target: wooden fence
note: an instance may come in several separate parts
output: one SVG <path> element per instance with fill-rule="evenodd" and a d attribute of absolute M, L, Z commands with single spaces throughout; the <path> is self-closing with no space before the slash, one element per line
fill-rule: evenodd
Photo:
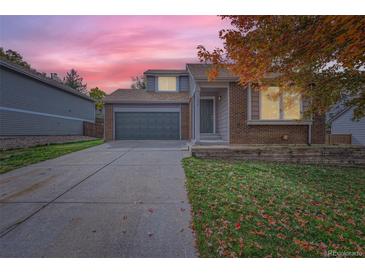
<path fill-rule="evenodd" d="M 350 134 L 327 134 L 326 137 L 326 144 L 336 145 L 341 144 L 352 144 L 352 135 Z"/>
<path fill-rule="evenodd" d="M 104 120 L 102 119 L 96 119 L 95 123 L 88 122 L 84 122 L 83 125 L 83 135 L 86 136 L 94 137 L 99 138 L 103 138 L 104 136 Z"/>

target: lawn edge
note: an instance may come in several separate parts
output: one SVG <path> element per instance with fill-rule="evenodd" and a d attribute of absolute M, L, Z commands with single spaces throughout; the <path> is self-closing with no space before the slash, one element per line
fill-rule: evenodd
<path fill-rule="evenodd" d="M 9 169 L 5 171 L 4 172 L 0 170 L 0 175 L 5 174 L 14 170 L 25 167 L 42 162 L 53 159 L 55 159 L 62 156 L 76 152 L 103 144 L 105 140 L 101 139 L 96 139 L 92 140 L 86 140 L 76 141 L 61 143 L 46 144 L 40 145 L 24 148 L 17 148 L 6 150 L 1 150 L 0 153 L 5 153 L 14 151 L 27 150 L 44 147 L 50 147 L 64 145 L 68 145 L 94 142 L 99 141 L 101 142 L 87 147 L 75 149 L 74 151 L 69 152 L 58 155 L 44 159 L 31 163 L 19 166 Z"/>

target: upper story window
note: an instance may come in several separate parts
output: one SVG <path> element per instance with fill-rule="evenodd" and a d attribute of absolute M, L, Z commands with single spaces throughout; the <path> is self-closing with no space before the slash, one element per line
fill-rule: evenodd
<path fill-rule="evenodd" d="M 158 91 L 177 91 L 177 77 L 158 77 Z"/>
<path fill-rule="evenodd" d="M 291 92 L 280 92 L 279 87 L 268 87 L 260 91 L 260 120 L 297 120 L 301 119 L 301 98 L 300 94 L 295 93 Z"/>

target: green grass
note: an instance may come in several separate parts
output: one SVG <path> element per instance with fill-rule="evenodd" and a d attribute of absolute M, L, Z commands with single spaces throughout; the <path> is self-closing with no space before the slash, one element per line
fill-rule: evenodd
<path fill-rule="evenodd" d="M 55 158 L 65 154 L 85 149 L 94 146 L 98 145 L 103 143 L 103 140 L 99 140 L 83 141 L 60 144 L 56 144 L 27 148 L 8 150 L 4 151 L 0 151 L 0 174 L 7 172 L 14 169 L 46 160 Z"/>
<path fill-rule="evenodd" d="M 358 168 L 327 167 L 304 165 L 203 160 L 194 158 L 185 158 L 183 162 L 187 179 L 188 196 L 193 208 L 193 226 L 196 232 L 198 248 L 202 257 L 321 257 L 330 255 L 331 251 L 348 252 L 346 256 L 365 256 L 365 170 Z"/>

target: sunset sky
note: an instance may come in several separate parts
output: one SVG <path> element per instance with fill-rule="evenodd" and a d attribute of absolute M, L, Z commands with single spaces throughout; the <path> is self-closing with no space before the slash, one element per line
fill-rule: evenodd
<path fill-rule="evenodd" d="M 183 69 L 186 62 L 198 62 L 196 46 L 202 44 L 209 48 L 221 46 L 221 42 L 218 37 L 218 31 L 228 25 L 217 16 L 0 16 L 0 46 L 6 49 L 12 49 L 21 53 L 26 61 L 39 71 L 48 73 L 56 72 L 63 77 L 66 71 L 74 67 L 81 75 L 88 85 L 88 89 L 98 86 L 109 93 L 118 88 L 129 88 L 131 83 L 131 77 L 142 73 L 148 69 Z"/>

